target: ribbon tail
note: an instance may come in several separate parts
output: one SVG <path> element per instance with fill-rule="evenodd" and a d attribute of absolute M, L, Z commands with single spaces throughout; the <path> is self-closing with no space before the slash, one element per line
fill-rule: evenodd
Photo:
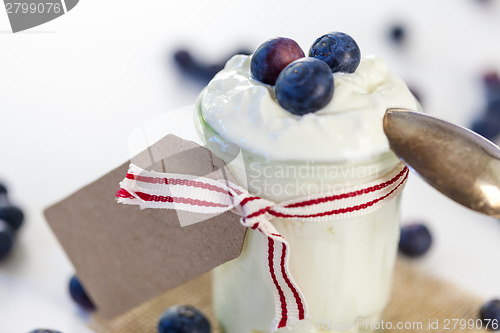
<path fill-rule="evenodd" d="M 305 319 L 307 316 L 307 309 L 304 297 L 299 288 L 291 276 L 288 266 L 290 251 L 290 247 L 287 241 L 281 236 L 270 222 L 266 221 L 268 223 L 262 223 L 258 229 L 266 239 L 266 252 L 267 256 L 266 261 L 268 268 L 269 278 L 272 283 L 275 309 L 275 317 L 271 325 L 271 331 L 273 332 L 281 328 L 288 326 L 292 323 Z"/>
<path fill-rule="evenodd" d="M 147 208 L 166 209 L 170 209 L 205 214 L 221 214 L 234 208 L 249 194 L 236 185 L 226 181 L 188 175 L 147 171 L 131 164 L 125 178 L 119 183 L 120 187 L 115 196 L 118 203 L 130 205 L 136 205 L 143 209 Z"/>

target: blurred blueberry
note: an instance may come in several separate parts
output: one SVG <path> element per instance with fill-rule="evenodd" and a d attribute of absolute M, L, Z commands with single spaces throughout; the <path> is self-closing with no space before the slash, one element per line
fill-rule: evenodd
<path fill-rule="evenodd" d="M 499 81 L 500 83 L 500 77 L 497 71 L 493 70 L 483 72 L 482 79 L 485 85 L 489 85 L 498 83 Z"/>
<path fill-rule="evenodd" d="M 492 100 L 499 99 L 500 99 L 500 77 L 497 71 L 490 71 L 485 73 L 484 73 L 482 78 L 485 89 L 486 94 L 486 98 L 488 102 Z"/>
<path fill-rule="evenodd" d="M 497 121 L 498 117 L 489 115 L 491 116 L 486 116 L 478 119 L 474 121 L 471 127 L 471 130 L 486 138 L 491 141 L 495 141 L 500 133 L 500 125 Z"/>
<path fill-rule="evenodd" d="M 9 206 L 7 207 L 0 207 L 0 220 L 3 220 L 7 222 L 15 232 L 16 231 L 21 227 L 24 219 L 24 214 L 20 208 L 13 206 Z"/>
<path fill-rule="evenodd" d="M 239 49 L 233 53 L 229 56 L 216 63 L 212 64 L 206 64 L 201 62 L 197 59 L 193 57 L 189 51 L 185 49 L 179 49 L 175 51 L 173 56 L 174 62 L 183 73 L 187 76 L 197 81 L 201 84 L 205 85 L 221 70 L 222 70 L 225 64 L 233 55 L 238 54 L 251 54 L 248 50 L 243 49 Z"/>
<path fill-rule="evenodd" d="M 48 329 L 36 329 L 29 332 L 30 333 L 60 333 L 62 332 L 54 330 Z"/>
<path fill-rule="evenodd" d="M 0 220 L 0 261 L 6 257 L 10 252 L 14 244 L 14 232 L 8 223 L 2 220 Z"/>
<path fill-rule="evenodd" d="M 183 49 L 178 49 L 174 54 L 174 59 L 179 67 L 184 70 L 189 69 L 193 66 L 194 62 L 194 61 L 191 56 L 191 55 L 187 50 Z"/>
<path fill-rule="evenodd" d="M 421 256 L 426 253 L 429 249 L 432 243 L 432 239 L 431 234 L 429 230 L 424 224 L 418 223 L 415 223 L 407 225 L 401 227 L 401 234 L 399 246 L 399 251 L 405 255 L 411 257 L 416 257 Z"/>
<path fill-rule="evenodd" d="M 498 116 L 498 119 L 494 119 L 496 120 L 500 120 L 500 94 L 497 98 L 489 100 L 487 104 L 487 108 L 486 112 L 487 116 Z M 500 121 L 497 123 L 500 128 Z"/>
<path fill-rule="evenodd" d="M 72 299 L 78 304 L 82 307 L 88 310 L 94 310 L 95 308 L 94 304 L 92 303 L 83 287 L 78 278 L 75 275 L 71 277 L 69 284 L 69 291 Z"/>
<path fill-rule="evenodd" d="M 214 76 L 210 74 L 212 73 L 208 73 L 206 68 L 195 60 L 187 50 L 182 49 L 175 52 L 174 57 L 175 62 L 178 66 L 183 72 L 185 74 L 193 78 L 200 80 L 207 81 L 207 82 Z"/>
<path fill-rule="evenodd" d="M 182 305 L 179 305 L 168 308 L 162 315 L 158 324 L 158 333 L 210 333 L 211 329 L 210 324 L 206 317 L 197 309 L 191 306 Z"/>
<path fill-rule="evenodd" d="M 391 41 L 398 45 L 400 45 L 404 43 L 406 39 L 406 29 L 404 25 L 400 24 L 395 24 L 390 27 L 389 33 L 389 37 Z"/>
<path fill-rule="evenodd" d="M 0 195 L 5 194 L 7 193 L 7 189 L 5 185 L 1 183 L 0 184 Z"/>
<path fill-rule="evenodd" d="M 500 299 L 494 299 L 487 302 L 481 307 L 480 312 L 480 317 L 483 321 L 485 325 L 489 323 L 488 328 L 491 330 L 500 330 Z"/>
<path fill-rule="evenodd" d="M 500 134 L 500 77 L 496 71 L 491 71 L 483 74 L 482 78 L 486 94 L 486 107 L 484 113 L 474 120 L 470 128 L 475 132 L 492 141 L 494 141 Z"/>

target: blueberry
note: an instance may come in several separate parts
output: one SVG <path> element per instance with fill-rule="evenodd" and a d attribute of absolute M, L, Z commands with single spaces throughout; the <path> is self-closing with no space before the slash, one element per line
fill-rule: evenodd
<path fill-rule="evenodd" d="M 480 312 L 480 317 L 483 321 L 486 326 L 487 323 L 490 330 L 500 330 L 500 299 L 495 299 L 487 302 L 481 307 Z"/>
<path fill-rule="evenodd" d="M 389 38 L 396 44 L 400 45 L 404 43 L 406 36 L 406 31 L 405 27 L 401 24 L 396 24 L 390 27 Z"/>
<path fill-rule="evenodd" d="M 174 59 L 177 64 L 181 69 L 185 70 L 189 70 L 193 67 L 195 62 L 194 61 L 189 51 L 182 49 L 178 49 L 174 54 Z"/>
<path fill-rule="evenodd" d="M 488 139 L 491 141 L 493 141 L 497 138 L 500 133 L 500 123 L 496 122 L 500 117 L 494 116 L 489 117 L 486 115 L 485 117 L 475 120 L 471 126 L 471 130 Z"/>
<path fill-rule="evenodd" d="M 336 72 L 340 72 L 353 73 L 357 68 L 361 59 L 360 49 L 352 37 L 344 33 L 338 32 L 335 32 L 321 36 L 314 42 L 309 51 L 309 56 L 317 58 L 327 63 L 333 73 Z"/>
<path fill-rule="evenodd" d="M 274 85 L 281 71 L 292 62 L 305 56 L 304 52 L 296 42 L 291 39 L 282 37 L 278 37 L 269 40 L 260 45 L 252 56 L 251 63 L 251 72 L 254 78 L 266 84 Z"/>
<path fill-rule="evenodd" d="M 487 104 L 487 107 L 486 116 L 498 116 L 499 118 L 494 120 L 500 120 L 500 92 L 499 90 L 499 95 L 494 99 L 489 100 Z M 497 124 L 500 128 L 500 122 L 497 122 Z"/>
<path fill-rule="evenodd" d="M 486 95 L 487 100 L 490 101 L 500 98 L 500 78 L 499 74 L 495 71 L 491 71 L 484 74 L 483 75 L 483 83 L 485 87 Z"/>
<path fill-rule="evenodd" d="M 55 330 L 47 329 L 36 329 L 29 332 L 30 333 L 62 333 L 60 332 Z"/>
<path fill-rule="evenodd" d="M 17 207 L 13 206 L 8 206 L 6 207 L 0 207 L 0 220 L 3 220 L 7 222 L 11 227 L 14 231 L 17 231 L 23 223 L 24 217 L 22 210 Z"/>
<path fill-rule="evenodd" d="M 7 194 L 7 188 L 5 187 L 6 186 L 0 183 L 0 195 L 5 194 Z"/>
<path fill-rule="evenodd" d="M 192 57 L 191 53 L 185 49 L 181 49 L 177 50 L 174 54 L 174 61 L 183 72 L 189 76 L 197 80 L 202 84 L 208 83 L 219 71 L 223 69 L 225 64 L 233 55 L 238 54 L 251 54 L 248 50 L 241 48 L 232 53 L 231 55 L 216 63 L 212 64 L 205 64 Z"/>
<path fill-rule="evenodd" d="M 175 52 L 174 57 L 175 62 L 184 73 L 196 79 L 201 80 L 205 83 L 209 81 L 217 72 L 209 69 L 205 66 L 194 59 L 188 51 L 182 49 Z"/>
<path fill-rule="evenodd" d="M 276 97 L 280 105 L 288 111 L 297 115 L 302 115 L 317 111 L 329 103 L 332 98 L 334 89 L 334 81 L 333 76 L 328 65 L 324 62 L 315 58 L 303 58 L 293 62 L 282 71 L 277 79 L 275 89 Z"/>
<path fill-rule="evenodd" d="M 198 310 L 192 306 L 179 305 L 168 308 L 162 315 L 158 324 L 158 333 L 210 333 L 211 329 L 210 324 L 206 317 Z"/>
<path fill-rule="evenodd" d="M 92 302 L 89 298 L 85 290 L 77 277 L 75 275 L 71 277 L 69 284 L 69 291 L 72 299 L 78 304 L 82 307 L 88 310 L 94 310 L 95 308 L 94 304 Z"/>
<path fill-rule="evenodd" d="M 401 235 L 399 244 L 399 248 L 400 252 L 410 257 L 417 257 L 422 255 L 428 251 L 432 243 L 432 238 L 430 232 L 427 227 L 423 224 L 414 223 L 409 225 L 403 226 L 401 229 Z"/>
<path fill-rule="evenodd" d="M 2 220 L 0 220 L 0 261 L 6 257 L 10 252 L 13 246 L 14 242 L 14 232 L 8 223 Z"/>
<path fill-rule="evenodd" d="M 500 77 L 497 71 L 486 71 L 482 76 L 483 81 L 486 86 L 493 84 L 496 84 L 500 82 Z"/>

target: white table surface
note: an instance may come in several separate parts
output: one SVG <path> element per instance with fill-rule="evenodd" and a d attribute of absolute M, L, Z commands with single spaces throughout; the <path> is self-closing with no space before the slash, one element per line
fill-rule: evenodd
<path fill-rule="evenodd" d="M 10 258 L 0 264 L 0 333 L 25 333 L 37 327 L 54 328 L 66 333 L 88 333 L 87 316 L 69 299 L 66 283 L 74 270 L 42 217 L 42 210 L 127 160 L 129 156 L 128 137 L 139 124 L 194 101 L 200 87 L 180 75 L 170 59 L 173 50 L 184 45 L 205 61 L 215 61 L 244 45 L 252 49 L 271 36 L 286 36 L 295 39 L 306 51 L 316 37 L 334 30 L 348 32 L 356 39 L 364 54 L 378 54 L 387 60 L 391 68 L 421 93 L 425 111 L 461 125 L 468 125 L 484 106 L 480 76 L 487 69 L 500 70 L 500 2 L 493 0 L 487 5 L 478 0 L 334 1 L 183 1 L 82 0 L 72 11 L 56 20 L 22 33 L 11 34 L 6 13 L 0 11 L 0 179 L 10 187 L 11 200 L 24 208 L 27 217 Z M 445 198 L 413 175 L 408 184 L 403 203 L 403 222 L 420 218 L 431 226 L 435 241 L 432 251 L 424 258 L 415 261 L 415 265 L 486 298 L 500 297 L 500 221 L 470 211 Z M 392 46 L 387 39 L 387 28 L 393 22 L 403 22 L 408 28 L 409 45 L 402 49 Z"/>

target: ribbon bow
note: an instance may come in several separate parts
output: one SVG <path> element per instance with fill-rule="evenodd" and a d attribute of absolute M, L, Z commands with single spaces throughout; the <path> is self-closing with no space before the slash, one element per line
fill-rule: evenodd
<path fill-rule="evenodd" d="M 246 227 L 259 231 L 267 240 L 267 256 L 262 259 L 267 261 L 269 278 L 272 282 L 275 308 L 275 316 L 272 326 L 273 331 L 287 326 L 293 322 L 307 318 L 307 309 L 305 299 L 289 272 L 288 265 L 290 246 L 270 220 L 275 217 L 294 219 L 311 222 L 319 222 L 327 220 L 354 217 L 366 214 L 375 210 L 397 195 L 404 187 L 410 170 L 401 162 L 390 172 L 376 181 L 351 188 L 342 192 L 329 193 L 277 203 L 251 194 L 245 189 L 226 180 L 217 180 L 189 175 L 156 172 L 144 170 L 132 164 L 116 195 L 118 203 L 138 205 L 142 208 L 159 208 L 180 210 L 199 213 L 218 214 L 233 209 L 241 216 L 240 222 Z"/>

